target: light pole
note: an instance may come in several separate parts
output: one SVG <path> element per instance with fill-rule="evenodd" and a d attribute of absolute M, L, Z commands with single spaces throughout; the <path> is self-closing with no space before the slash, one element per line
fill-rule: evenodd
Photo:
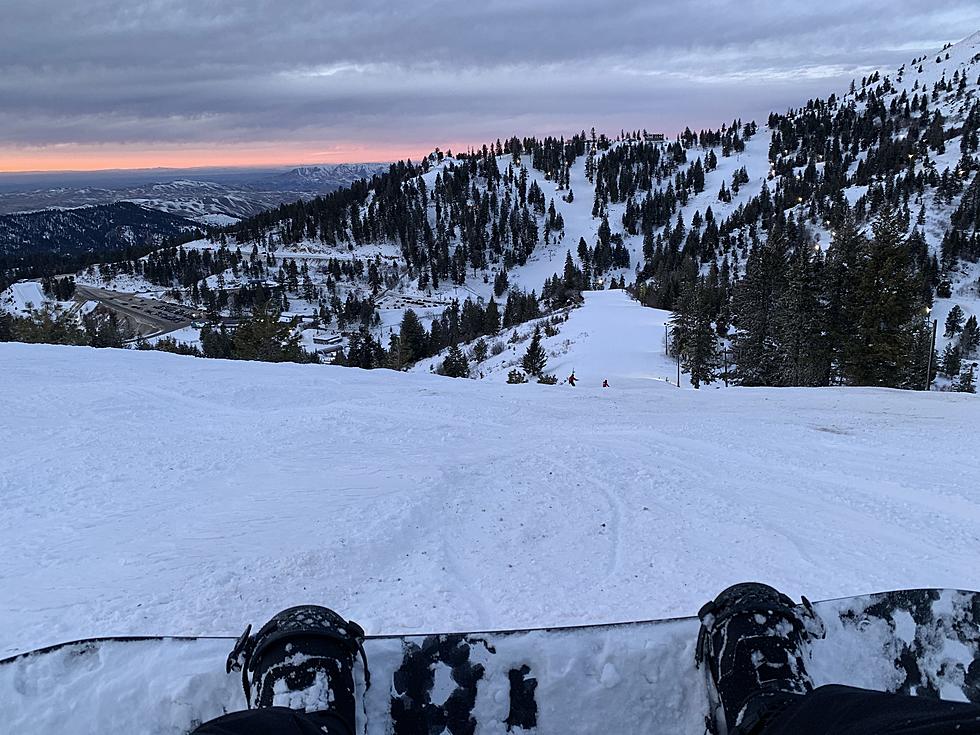
<path fill-rule="evenodd" d="M 677 377 L 677 387 L 680 388 L 681 365 L 680 364 L 680 352 L 679 348 L 676 352 Z"/>
<path fill-rule="evenodd" d="M 932 360 L 935 349 L 935 345 L 937 332 L 937 326 L 938 320 L 933 320 L 931 339 L 928 357 L 925 390 L 929 391 L 931 386 L 932 378 L 931 376 Z M 927 313 L 931 312 L 931 307 L 927 312 Z"/>

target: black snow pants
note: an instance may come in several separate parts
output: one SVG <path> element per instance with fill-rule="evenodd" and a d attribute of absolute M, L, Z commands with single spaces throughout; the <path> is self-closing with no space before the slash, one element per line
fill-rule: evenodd
<path fill-rule="evenodd" d="M 785 695 L 770 709 L 761 713 L 761 719 L 747 729 L 736 728 L 737 735 L 980 735 L 980 705 L 952 702 L 925 697 L 891 694 L 838 685 L 826 685 L 806 695 Z"/>
<path fill-rule="evenodd" d="M 347 725 L 339 718 L 327 714 L 307 713 L 282 707 L 272 707 L 231 713 L 203 724 L 193 731 L 191 735 L 353 735 Z"/>
<path fill-rule="evenodd" d="M 837 685 L 829 685 L 818 688 L 808 695 L 785 695 L 749 729 L 736 728 L 733 735 L 980 735 L 980 705 L 884 693 Z M 345 724 L 333 717 L 300 712 L 280 707 L 232 713 L 203 724 L 192 735 L 325 735 L 352 735 Z"/>

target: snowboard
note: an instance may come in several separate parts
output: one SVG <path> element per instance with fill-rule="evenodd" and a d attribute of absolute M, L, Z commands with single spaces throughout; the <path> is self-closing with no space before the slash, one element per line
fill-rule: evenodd
<path fill-rule="evenodd" d="M 355 666 L 359 699 L 358 730 L 365 735 L 479 735 L 493 733 L 645 732 L 703 735 L 708 704 L 704 675 L 694 664 L 699 620 L 693 617 L 586 626 L 476 632 L 370 636 L 364 642 L 373 683 L 365 690 L 362 666 Z M 185 735 L 200 723 L 245 706 L 240 674 L 225 672 L 224 663 L 235 637 L 154 637 L 96 638 L 53 646 L 0 661 L 0 706 L 7 731 L 21 733 L 141 733 Z M 826 628 L 826 637 L 814 641 L 809 670 L 816 684 L 839 683 L 872 689 L 980 703 L 980 592 L 917 588 L 823 601 L 812 605 Z"/>

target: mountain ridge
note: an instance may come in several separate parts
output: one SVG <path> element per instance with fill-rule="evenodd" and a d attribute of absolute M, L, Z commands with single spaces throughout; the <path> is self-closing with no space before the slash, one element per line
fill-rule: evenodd
<path fill-rule="evenodd" d="M 929 289 L 926 299 L 942 321 L 957 301 L 967 318 L 980 313 L 976 294 L 977 224 L 965 208 L 977 183 L 980 55 L 973 53 L 973 36 L 912 60 L 890 75 L 876 72 L 852 83 L 851 90 L 809 101 L 758 124 L 737 119 L 714 130 L 684 131 L 675 140 L 658 141 L 644 131 L 624 132 L 613 139 L 591 130 L 566 138 L 511 138 L 451 156 L 437 151 L 416 164 L 400 161 L 381 173 L 311 200 L 284 204 L 230 226 L 211 238 L 154 256 L 151 270 L 137 261 L 122 271 L 109 265 L 82 277 L 128 289 L 171 291 L 191 300 L 216 298 L 217 290 L 265 279 L 282 285 L 290 313 L 305 314 L 346 337 L 360 324 L 369 331 L 377 355 L 393 340 L 410 303 L 430 330 L 455 300 L 464 308 L 468 298 L 482 309 L 494 298 L 503 303 L 515 288 L 555 308 L 567 303 L 569 292 L 630 279 L 634 294 L 650 307 L 677 309 L 688 285 L 701 277 L 711 283 L 712 320 L 723 340 L 732 339 L 733 295 L 757 250 L 778 232 L 790 253 L 808 252 L 821 269 L 838 255 L 840 230 L 852 219 L 860 237 L 883 212 L 894 210 L 902 222 L 912 264 Z M 176 261 L 193 251 L 210 253 L 207 268 L 184 273 L 178 284 Z M 430 337 L 435 345 L 462 337 L 452 326 L 448 336 Z M 295 176 L 317 177 L 318 167 L 301 167 Z"/>

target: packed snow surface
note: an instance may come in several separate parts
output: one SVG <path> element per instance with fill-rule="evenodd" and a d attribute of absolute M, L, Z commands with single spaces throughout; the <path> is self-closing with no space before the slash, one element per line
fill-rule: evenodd
<path fill-rule="evenodd" d="M 32 309 L 40 308 L 50 301 L 44 293 L 41 284 L 35 281 L 25 281 L 13 284 L 0 293 L 0 310 L 17 315 L 22 315 L 27 313 Z"/>
<path fill-rule="evenodd" d="M 548 359 L 544 372 L 564 382 L 573 371 L 582 386 L 601 386 L 603 380 L 610 380 L 610 387 L 621 387 L 624 381 L 640 384 L 655 380 L 677 384 L 677 372 L 675 358 L 667 356 L 665 346 L 667 324 L 672 314 L 668 311 L 642 307 L 623 290 L 584 292 L 586 308 L 571 309 L 566 320 L 557 325 L 558 333 L 550 337 L 542 332 L 542 344 Z M 506 349 L 498 355 L 492 355 L 482 362 L 472 361 L 471 373 L 484 379 L 506 382 L 508 374 L 513 369 L 522 370 L 521 362 L 535 326 L 549 323 L 551 318 L 545 317 L 501 332 L 498 336 L 486 341 L 504 343 Z M 417 371 L 431 371 L 445 359 L 448 350 L 443 350 L 439 355 L 419 362 L 413 369 Z M 681 386 L 690 386 L 687 374 L 681 374 Z M 521 340 L 512 342 L 511 335 L 517 332 Z"/>
<path fill-rule="evenodd" d="M 564 364 L 578 370 L 579 386 L 520 385 L 342 368 L 201 360 L 161 353 L 0 344 L 0 433 L 4 438 L 0 466 L 0 656 L 86 636 L 165 633 L 234 635 L 285 607 L 308 602 L 325 604 L 362 623 L 369 633 L 538 626 L 688 615 L 728 584 L 754 578 L 815 599 L 909 586 L 980 588 L 980 466 L 972 437 L 980 412 L 976 396 L 869 389 L 679 389 L 662 381 L 663 364 L 644 377 L 623 349 L 662 351 L 653 328 L 639 337 L 623 332 L 616 344 L 593 336 L 605 310 L 625 309 L 620 295 L 590 298 L 576 322 L 586 327 Z"/>

